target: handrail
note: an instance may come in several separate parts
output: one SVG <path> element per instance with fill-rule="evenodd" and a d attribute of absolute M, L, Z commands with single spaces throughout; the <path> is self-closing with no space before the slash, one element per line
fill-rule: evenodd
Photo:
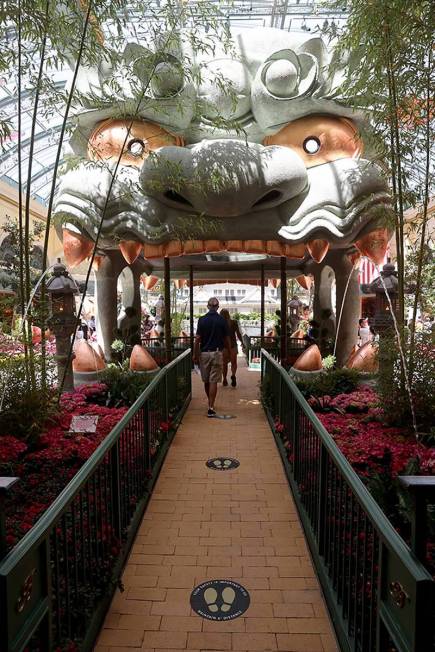
<path fill-rule="evenodd" d="M 191 397 L 191 353 L 189 348 L 162 369 L 66 486 L 38 521 L 0 563 L 0 649 L 4 652 L 21 652 L 26 648 L 33 652 L 28 642 L 36 636 L 36 649 L 49 652 L 68 641 L 80 641 L 80 652 L 90 651 L 103 620 L 159 471 L 180 419 Z M 174 426 L 169 433 L 169 419 L 174 416 Z"/>
<path fill-rule="evenodd" d="M 399 555 L 403 555 L 408 568 L 421 579 L 432 579 L 428 572 L 414 556 L 410 549 L 394 528 L 389 520 L 379 506 L 330 435 L 287 372 L 277 363 L 275 359 L 262 348 L 262 355 L 277 369 L 302 410 L 311 422 L 325 447 L 355 493 L 356 498 L 368 515 L 381 526 L 383 538 Z"/>
<path fill-rule="evenodd" d="M 22 557 L 26 552 L 43 538 L 46 531 L 62 514 L 74 499 L 74 495 L 78 492 L 90 477 L 95 467 L 104 457 L 111 448 L 122 431 L 132 418 L 139 410 L 168 372 L 172 368 L 184 358 L 189 355 L 190 351 L 186 350 L 157 373 L 143 392 L 107 436 L 99 445 L 36 523 L 12 549 L 0 563 L 0 574 L 8 571 L 18 558 Z"/>
<path fill-rule="evenodd" d="M 429 573 L 394 528 L 288 374 L 265 349 L 261 349 L 261 367 L 263 392 L 269 392 L 263 403 L 278 447 L 335 628 L 343 652 L 388 652 L 392 649 L 402 652 L 427 652 L 435 650 L 435 583 Z M 275 429 L 275 419 L 279 419 L 280 427 Z"/>

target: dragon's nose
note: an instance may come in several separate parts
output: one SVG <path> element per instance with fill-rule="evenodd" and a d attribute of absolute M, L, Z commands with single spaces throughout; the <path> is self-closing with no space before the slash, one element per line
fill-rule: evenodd
<path fill-rule="evenodd" d="M 187 147 L 164 147 L 160 149 L 144 163 L 141 173 L 141 185 L 148 194 L 181 209 L 223 217 L 229 217 L 241 215 L 277 205 L 300 194 L 307 186 L 307 177 L 305 165 L 297 154 L 288 148 L 277 146 L 265 147 L 261 145 L 232 140 L 207 141 Z"/>

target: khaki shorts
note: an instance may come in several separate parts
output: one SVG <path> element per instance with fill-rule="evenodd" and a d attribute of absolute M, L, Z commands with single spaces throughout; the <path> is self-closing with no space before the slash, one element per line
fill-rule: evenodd
<path fill-rule="evenodd" d="M 221 351 L 213 351 L 209 352 L 201 352 L 200 357 L 200 368 L 202 381 L 205 383 L 218 383 L 222 381 L 223 356 Z"/>

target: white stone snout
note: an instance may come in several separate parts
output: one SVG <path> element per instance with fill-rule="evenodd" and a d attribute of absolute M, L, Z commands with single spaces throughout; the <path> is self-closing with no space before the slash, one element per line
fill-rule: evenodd
<path fill-rule="evenodd" d="M 143 165 L 140 177 L 140 183 L 145 192 L 162 202 L 186 211 L 221 217 L 235 217 L 277 206 L 288 200 L 298 196 L 307 186 L 307 175 L 305 165 L 296 153 L 287 148 L 276 146 L 264 146 L 231 139 L 223 140 L 206 141 L 187 147 L 164 147 L 156 151 Z"/>

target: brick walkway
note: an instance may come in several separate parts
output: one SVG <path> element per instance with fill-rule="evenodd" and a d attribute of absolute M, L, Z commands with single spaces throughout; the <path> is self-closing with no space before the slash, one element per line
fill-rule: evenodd
<path fill-rule="evenodd" d="M 172 652 L 183 650 L 194 652 L 213 650 L 307 652 L 339 652 L 337 646 L 277 450 L 258 398 L 259 372 L 249 372 L 245 367 L 238 370 L 239 387 L 218 389 L 218 411 L 236 415 L 232 420 L 212 420 L 205 417 L 205 403 L 199 378 L 194 373 L 194 397 L 169 452 L 134 545 L 123 578 L 125 593 L 116 593 L 94 652 Z M 249 591 L 251 602 L 247 611 L 235 620 L 215 622 L 200 617 L 189 607 L 192 588 L 209 579 L 231 579 L 241 584 Z M 240 459 L 240 468 L 223 472 L 208 469 L 204 464 L 208 458 L 227 456 Z"/>

